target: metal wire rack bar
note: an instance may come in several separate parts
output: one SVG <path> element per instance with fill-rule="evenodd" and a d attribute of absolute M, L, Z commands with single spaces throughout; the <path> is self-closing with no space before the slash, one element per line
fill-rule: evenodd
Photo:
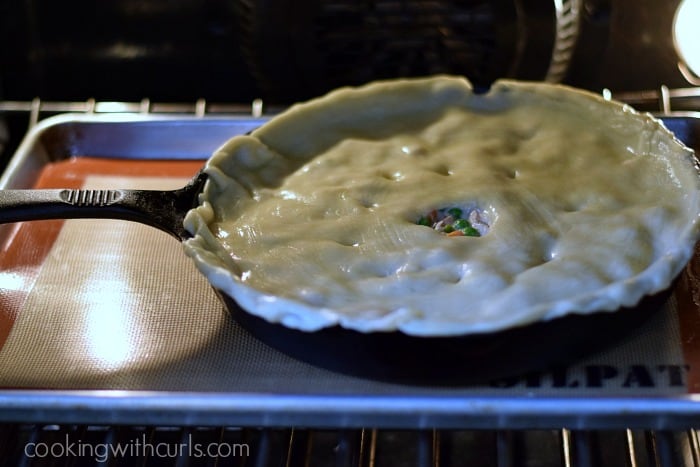
<path fill-rule="evenodd" d="M 669 114 L 678 111 L 696 110 L 700 109 L 700 87 L 696 88 L 679 88 L 671 89 L 664 85 L 658 87 L 660 89 L 629 92 L 610 93 L 612 98 L 629 104 L 633 106 L 637 106 L 652 107 L 664 114 Z"/>
<path fill-rule="evenodd" d="M 231 115 L 259 117 L 265 114 L 280 112 L 281 107 L 274 107 L 264 108 L 262 100 L 258 99 L 253 100 L 251 104 L 219 103 L 210 103 L 203 99 L 199 99 L 192 103 L 165 103 L 153 102 L 149 99 L 145 98 L 138 102 L 106 101 L 97 101 L 93 99 L 88 99 L 84 101 L 44 101 L 38 98 L 28 101 L 22 101 L 12 100 L 0 101 L 0 114 L 28 114 L 30 127 L 34 125 L 40 120 L 42 115 L 66 113 L 111 114 L 154 114 L 177 115 L 194 115 L 199 117 L 210 116 L 227 116 Z"/>
<path fill-rule="evenodd" d="M 73 113 L 118 113 L 188 115 L 203 116 L 248 115 L 256 117 L 281 111 L 282 107 L 264 107 L 262 99 L 255 99 L 249 104 L 210 102 L 204 99 L 199 99 L 194 102 L 167 103 L 153 102 L 147 98 L 137 102 L 109 101 L 98 101 L 94 99 L 88 99 L 84 101 L 46 101 L 36 98 L 29 101 L 10 100 L 0 101 L 0 114 L 28 113 L 30 117 L 30 125 L 36 124 L 42 114 Z M 605 88 L 602 93 L 612 98 L 632 105 L 653 106 L 661 112 L 666 113 L 683 110 L 700 109 L 700 88 L 680 88 L 670 89 L 664 85 L 658 89 L 627 92 L 612 92 Z"/>

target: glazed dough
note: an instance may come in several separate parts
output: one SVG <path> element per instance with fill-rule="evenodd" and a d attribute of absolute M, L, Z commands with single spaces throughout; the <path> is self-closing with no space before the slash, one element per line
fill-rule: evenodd
<path fill-rule="evenodd" d="M 699 179 L 693 155 L 653 118 L 587 93 L 560 86 L 501 80 L 486 94 L 473 94 L 467 80 L 451 77 L 376 82 L 365 87 L 340 89 L 323 98 L 295 106 L 249 135 L 233 137 L 207 162 L 208 181 L 199 207 L 189 213 L 185 224 L 193 235 L 184 247 L 213 285 L 236 299 L 243 308 L 270 321 L 309 331 L 337 324 L 364 332 L 398 330 L 415 335 L 454 335 L 498 330 L 573 313 L 588 313 L 633 305 L 643 296 L 666 288 L 688 260 L 698 236 Z M 416 222 L 425 212 L 452 206 L 476 211 L 488 222 L 488 232 L 480 237 L 451 237 Z"/>

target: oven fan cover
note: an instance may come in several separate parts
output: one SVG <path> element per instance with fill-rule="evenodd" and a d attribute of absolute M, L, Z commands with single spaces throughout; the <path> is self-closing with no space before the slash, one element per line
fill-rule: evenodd
<path fill-rule="evenodd" d="M 578 36 L 579 0 L 254 0 L 236 0 L 236 15 L 239 21 L 240 45 L 247 64 L 265 100 L 277 103 L 286 103 L 306 99 L 344 85 L 357 85 L 378 79 L 427 75 L 443 73 L 465 75 L 477 86 L 486 87 L 496 79 L 504 77 L 558 82 L 564 77 Z"/>

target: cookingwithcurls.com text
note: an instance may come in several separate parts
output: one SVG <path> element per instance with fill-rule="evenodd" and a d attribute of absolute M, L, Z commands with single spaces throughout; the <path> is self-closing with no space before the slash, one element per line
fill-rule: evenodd
<path fill-rule="evenodd" d="M 51 459 L 68 458 L 90 458 L 100 463 L 106 462 L 110 459 L 127 458 L 182 458 L 186 457 L 195 458 L 216 458 L 249 457 L 249 445 L 245 443 L 230 443 L 220 442 L 202 443 L 194 441 L 190 434 L 186 440 L 177 443 L 157 442 L 149 441 L 145 434 L 124 442 L 104 443 L 91 443 L 80 440 L 71 440 L 67 433 L 63 440 L 51 442 L 29 442 L 24 447 L 24 455 L 29 458 L 47 458 Z"/>

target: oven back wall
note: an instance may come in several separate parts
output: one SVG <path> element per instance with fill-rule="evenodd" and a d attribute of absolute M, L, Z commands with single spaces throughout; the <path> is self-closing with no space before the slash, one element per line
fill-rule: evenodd
<path fill-rule="evenodd" d="M 423 0 L 356 2 L 341 0 L 207 0 L 108 0 L 102 1 L 0 0 L 0 99 L 27 100 L 39 96 L 44 100 L 112 100 L 193 101 L 199 98 L 215 101 L 246 103 L 257 97 L 290 102 L 343 83 L 337 76 L 312 88 L 285 85 L 299 80 L 299 65 L 308 62 L 320 67 L 317 56 L 333 58 L 336 69 L 341 58 L 368 62 L 385 53 L 389 66 L 397 56 L 394 49 L 401 49 L 394 67 L 371 69 L 356 80 L 436 70 L 494 77 L 504 75 L 534 79 L 543 78 L 551 52 L 555 0 L 487 0 L 427 2 Z M 599 91 L 603 86 L 618 91 L 656 88 L 662 84 L 674 87 L 688 85 L 677 70 L 678 58 L 671 41 L 671 25 L 679 0 L 580 0 L 580 34 L 565 82 Z M 282 50 L 264 39 L 280 35 L 282 27 L 297 54 Z M 535 48 L 514 67 L 514 40 Z M 339 36 L 345 44 L 366 47 L 362 50 L 327 50 Z M 486 50 L 493 58 L 480 64 L 475 55 Z M 514 12 L 526 12 L 525 24 Z M 374 34 L 372 41 L 361 39 L 369 32 Z M 425 60 L 425 66 L 416 65 L 415 60 Z M 454 54 L 464 53 L 462 63 Z M 470 42 L 463 47 L 453 41 Z"/>
<path fill-rule="evenodd" d="M 199 97 L 230 102 L 246 102 L 257 92 L 238 49 L 233 7 L 229 0 L 198 1 L 192 0 L 108 0 L 96 2 L 89 0 L 0 0 L 0 77 L 4 90 L 4 98 L 25 100 L 39 96 L 44 100 L 83 100 L 91 97 L 100 100 L 139 100 L 146 97 L 159 101 L 193 101 Z"/>

